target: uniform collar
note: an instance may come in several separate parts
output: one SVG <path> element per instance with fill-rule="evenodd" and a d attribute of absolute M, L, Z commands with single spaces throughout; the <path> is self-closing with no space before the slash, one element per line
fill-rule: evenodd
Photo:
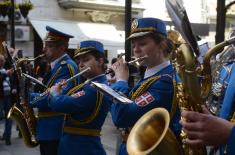
<path fill-rule="evenodd" d="M 170 60 L 166 61 L 161 64 L 151 68 L 150 69 L 146 69 L 144 77 L 144 79 L 148 78 L 154 75 L 164 68 L 170 65 L 170 61 L 168 61 Z"/>
<path fill-rule="evenodd" d="M 66 56 L 68 55 L 66 54 L 63 55 L 52 62 L 50 63 L 51 69 L 53 69 L 57 63 L 61 60 Z"/>

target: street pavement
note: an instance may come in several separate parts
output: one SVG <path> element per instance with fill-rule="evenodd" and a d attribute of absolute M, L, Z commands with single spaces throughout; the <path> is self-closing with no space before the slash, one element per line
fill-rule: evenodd
<path fill-rule="evenodd" d="M 0 141 L 0 155 L 40 155 L 39 148 L 39 147 L 34 148 L 30 148 L 26 147 L 24 143 L 22 138 L 18 138 L 18 131 L 16 131 L 15 123 L 12 129 L 12 136 L 11 141 L 12 145 L 9 146 L 5 145 L 5 141 Z M 115 155 L 116 153 L 116 147 L 117 137 L 118 133 L 112 122 L 110 113 L 109 113 L 102 130 L 102 142 L 106 151 L 107 155 Z M 0 121 L 0 135 L 2 135 L 4 130 L 4 121 Z"/>

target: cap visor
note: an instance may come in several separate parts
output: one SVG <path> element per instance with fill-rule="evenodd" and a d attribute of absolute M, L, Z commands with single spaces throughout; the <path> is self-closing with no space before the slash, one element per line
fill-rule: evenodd
<path fill-rule="evenodd" d="M 140 37 L 144 36 L 153 32 L 136 32 L 138 33 L 134 33 L 130 35 L 127 39 L 128 40 L 129 40 Z"/>
<path fill-rule="evenodd" d="M 83 55 L 88 53 L 92 51 L 93 50 L 86 50 L 88 51 L 84 51 L 80 53 L 78 53 L 73 57 L 76 58 Z"/>

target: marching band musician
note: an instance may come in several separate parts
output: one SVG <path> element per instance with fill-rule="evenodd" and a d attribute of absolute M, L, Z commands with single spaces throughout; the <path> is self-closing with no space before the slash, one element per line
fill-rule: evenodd
<path fill-rule="evenodd" d="M 54 111 L 66 113 L 67 115 L 63 129 L 63 135 L 60 141 L 58 153 L 60 155 L 102 155 L 106 154 L 104 149 L 101 143 L 100 134 L 102 125 L 103 125 L 108 112 L 110 110 L 111 100 L 106 96 L 105 96 L 90 85 L 89 81 L 94 81 L 107 84 L 107 80 L 105 74 L 105 64 L 107 61 L 105 57 L 104 52 L 103 44 L 97 41 L 89 40 L 80 43 L 80 47 L 75 53 L 74 57 L 79 67 L 79 70 L 82 71 L 90 67 L 90 69 L 82 75 L 86 80 L 85 82 L 71 89 L 69 93 L 65 95 L 61 94 L 61 89 L 60 84 L 53 86 L 50 91 L 51 96 L 50 100 L 49 105 Z"/>
<path fill-rule="evenodd" d="M 182 117 L 184 117 L 187 121 L 188 122 L 181 120 L 182 127 L 188 137 L 185 141 L 187 144 L 198 147 L 199 146 L 211 145 L 212 146 L 226 145 L 226 153 L 224 152 L 220 152 L 221 155 L 234 155 L 235 153 L 235 127 L 234 122 L 228 121 L 224 119 L 211 115 L 208 110 L 204 106 L 203 109 L 203 113 L 201 113 L 190 111 L 183 111 L 182 113 Z"/>
<path fill-rule="evenodd" d="M 137 58 L 146 56 L 146 58 L 140 61 L 139 60 L 140 65 L 148 67 L 145 72 L 144 78 L 139 81 L 129 93 L 128 85 L 127 81 L 129 76 L 128 73 L 128 69 L 126 63 L 120 60 L 111 66 L 115 73 L 117 81 L 112 87 L 116 90 L 129 95 L 132 100 L 135 101 L 131 104 L 123 104 L 119 103 L 113 104 L 111 108 L 112 118 L 116 126 L 120 128 L 124 128 L 124 131 L 122 133 L 123 142 L 120 147 L 119 154 L 123 155 L 127 154 L 126 147 L 126 141 L 130 128 L 134 126 L 138 119 L 153 108 L 160 107 L 166 108 L 169 112 L 171 116 L 171 120 L 170 127 L 177 136 L 180 134 L 181 127 L 179 123 L 180 117 L 180 112 L 178 107 L 176 104 L 172 104 L 173 96 L 173 78 L 172 80 L 173 72 L 173 68 L 168 58 L 172 49 L 172 45 L 166 37 L 167 36 L 165 23 L 161 20 L 156 18 L 140 18 L 132 22 L 132 29 L 131 34 L 128 39 L 130 39 L 132 44 L 133 53 Z"/>
<path fill-rule="evenodd" d="M 74 75 L 78 72 L 78 68 L 76 64 L 66 53 L 68 46 L 69 39 L 73 37 L 73 36 L 66 34 L 46 25 L 48 33 L 44 41 L 45 41 L 43 51 L 45 51 L 46 58 L 50 64 L 51 69 L 47 73 L 42 81 L 49 87 L 50 87 L 63 79 L 68 79 Z M 38 108 L 38 118 L 36 126 L 36 139 L 40 145 L 40 151 L 41 155 L 57 155 L 59 140 L 62 134 L 62 127 L 64 120 L 64 114 L 52 111 L 47 102 L 48 96 L 47 94 L 44 98 L 37 97 L 41 94 L 37 93 L 32 93 L 30 98 L 31 98 L 30 106 L 34 108 Z M 70 82 L 64 90 L 65 93 L 77 84 L 77 80 Z"/>
<path fill-rule="evenodd" d="M 187 122 L 182 120 L 181 122 L 183 129 L 186 133 L 188 135 L 188 139 L 186 141 L 189 145 L 196 146 L 208 145 L 215 146 L 215 148 L 219 148 L 220 154 L 233 155 L 235 154 L 235 125 L 234 127 L 235 119 L 235 88 L 234 90 L 235 84 L 235 68 L 234 64 L 235 64 L 234 60 L 231 61 L 231 54 L 230 57 L 230 61 L 224 62 L 219 62 L 224 64 L 219 72 L 219 81 L 222 87 L 222 88 L 216 90 L 219 90 L 219 95 L 217 100 L 218 112 L 218 116 L 212 116 L 208 110 L 203 105 L 203 113 L 194 112 L 190 111 L 186 111 L 182 112 L 182 116 L 186 118 Z M 216 149 L 212 151 L 218 151 Z M 230 35 L 234 35 L 233 33 Z M 213 152 L 214 154 L 217 152 Z M 230 51 L 233 52 L 235 51 Z M 226 56 L 225 59 L 226 61 Z"/>

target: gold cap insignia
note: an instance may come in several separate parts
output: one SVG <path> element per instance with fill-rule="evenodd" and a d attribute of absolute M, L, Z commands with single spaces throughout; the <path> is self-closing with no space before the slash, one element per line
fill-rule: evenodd
<path fill-rule="evenodd" d="M 136 29 L 138 26 L 138 19 L 134 19 L 132 22 L 131 27 L 132 30 Z"/>

